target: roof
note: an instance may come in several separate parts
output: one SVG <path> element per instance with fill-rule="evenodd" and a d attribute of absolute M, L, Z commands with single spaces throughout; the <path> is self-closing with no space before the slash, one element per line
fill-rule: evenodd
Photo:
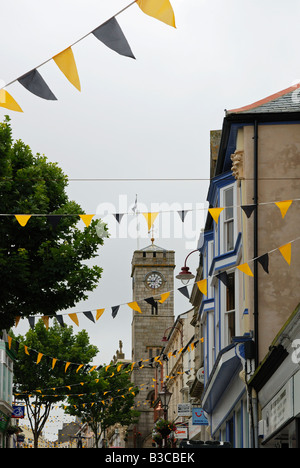
<path fill-rule="evenodd" d="M 253 113 L 257 114 L 268 113 L 296 112 L 300 112 L 300 83 L 299 83 L 290 87 L 265 98 L 249 105 L 239 108 L 227 111 L 226 113 L 227 115 L 234 114 L 242 114 Z"/>
<path fill-rule="evenodd" d="M 142 249 L 140 249 L 140 251 L 147 252 L 166 252 L 166 249 L 163 248 L 158 246 L 153 243 L 152 244 Z"/>

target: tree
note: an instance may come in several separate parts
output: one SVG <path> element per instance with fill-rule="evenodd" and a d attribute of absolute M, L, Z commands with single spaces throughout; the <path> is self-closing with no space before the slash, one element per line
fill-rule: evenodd
<path fill-rule="evenodd" d="M 69 201 L 66 191 L 68 180 L 56 163 L 48 162 L 46 157 L 39 154 L 33 155 L 31 149 L 20 140 L 13 142 L 12 131 L 8 116 L 0 125 L 0 204 L 1 208 L 0 225 L 0 330 L 12 327 L 16 316 L 28 317 L 36 314 L 50 316 L 55 315 L 57 311 L 64 310 L 75 306 L 77 302 L 87 298 L 87 292 L 95 289 L 101 276 L 102 269 L 97 266 L 89 267 L 85 262 L 97 256 L 98 247 L 103 244 L 103 240 L 97 236 L 96 221 L 92 221 L 89 227 L 81 230 L 76 226 L 80 218 L 77 214 L 85 214 L 80 206 L 73 201 Z M 25 227 L 20 226 L 14 214 L 35 214 L 29 220 Z M 51 221 L 59 221 L 55 227 Z"/>
<path fill-rule="evenodd" d="M 26 403 L 27 412 L 34 437 L 34 448 L 38 447 L 38 440 L 49 416 L 52 405 L 60 401 L 64 401 L 67 393 L 76 392 L 84 385 L 87 373 L 84 366 L 76 372 L 80 364 L 89 364 L 98 352 L 97 347 L 89 344 L 89 337 L 84 329 L 75 335 L 73 333 L 73 327 L 61 326 L 55 321 L 54 325 L 47 330 L 41 319 L 33 330 L 29 330 L 25 336 L 19 336 L 12 340 L 12 344 L 17 356 L 14 366 L 14 390 L 17 397 Z M 66 371 L 66 362 L 72 363 Z M 28 355 L 24 346 L 27 346 Z M 53 362 L 53 358 L 58 360 Z M 42 358 L 39 353 L 43 354 Z"/>
<path fill-rule="evenodd" d="M 102 434 L 105 434 L 107 429 L 117 423 L 124 426 L 128 426 L 137 422 L 140 413 L 133 409 L 135 395 L 138 395 L 138 389 L 133 387 L 128 371 L 120 369 L 117 366 L 109 367 L 109 373 L 104 365 L 102 368 L 91 373 L 89 379 L 89 383 L 84 394 L 68 396 L 68 406 L 64 409 L 68 414 L 80 417 L 82 421 L 88 423 L 95 437 L 95 448 L 99 447 L 99 443 Z"/>

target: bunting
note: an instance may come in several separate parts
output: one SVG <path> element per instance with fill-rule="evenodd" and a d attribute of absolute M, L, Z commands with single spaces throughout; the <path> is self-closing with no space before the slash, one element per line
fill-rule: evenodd
<path fill-rule="evenodd" d="M 254 276 L 248 264 L 249 263 L 245 263 L 240 265 L 239 266 L 238 264 L 237 269 L 249 276 L 252 277 Z"/>
<path fill-rule="evenodd" d="M 132 2 L 120 11 L 113 17 L 102 24 L 89 33 L 76 40 L 72 45 L 37 66 L 32 70 L 26 73 L 7 84 L 6 87 L 14 83 L 18 82 L 29 91 L 33 94 L 41 98 L 48 100 L 56 101 L 57 99 L 37 69 L 54 60 L 55 63 L 71 84 L 79 91 L 81 91 L 81 85 L 72 47 L 83 40 L 91 34 L 104 44 L 109 48 L 121 55 L 135 59 L 132 50 L 115 17 L 120 14 L 136 3 L 144 13 L 175 27 L 175 18 L 172 6 L 168 0 L 138 0 Z M 0 91 L 0 107 L 19 112 L 23 112 L 21 108 L 11 95 L 3 88 Z"/>
<path fill-rule="evenodd" d="M 119 25 L 115 17 L 114 17 L 109 20 L 91 32 L 94 36 L 109 48 L 121 55 L 135 59 L 135 57 L 124 35 L 122 30 Z"/>
<path fill-rule="evenodd" d="M 280 210 L 282 217 L 283 218 L 284 218 L 288 210 L 292 203 L 292 200 L 288 200 L 288 201 L 275 202 L 275 204 Z"/>
<path fill-rule="evenodd" d="M 175 28 L 176 27 L 175 22 L 175 17 L 174 12 L 169 0 L 137 0 L 138 5 L 144 13 Z"/>
<path fill-rule="evenodd" d="M 157 212 L 153 213 L 142 213 L 145 218 L 147 222 L 148 227 L 148 231 L 150 231 L 159 213 Z"/>
<path fill-rule="evenodd" d="M 78 90 L 81 91 L 81 85 L 73 52 L 71 46 L 60 53 L 53 57 L 52 57 L 54 61 L 59 68 L 72 85 Z"/>
<path fill-rule="evenodd" d="M 283 257 L 290 266 L 291 262 L 291 243 L 289 243 L 284 245 L 280 247 L 279 246 L 279 251 L 280 251 Z"/>
<path fill-rule="evenodd" d="M 52 92 L 38 71 L 38 70 L 34 69 L 21 77 L 18 80 L 19 83 L 30 92 L 35 95 L 46 100 L 50 100 L 54 101 L 57 100 L 56 96 Z"/>
<path fill-rule="evenodd" d="M 225 208 L 211 208 L 207 210 L 209 211 L 209 212 L 216 223 L 218 224 L 219 217 L 221 213 L 224 209 Z"/>

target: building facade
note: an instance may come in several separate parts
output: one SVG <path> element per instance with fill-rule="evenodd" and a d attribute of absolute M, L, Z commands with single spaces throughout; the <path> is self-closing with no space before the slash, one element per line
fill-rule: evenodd
<path fill-rule="evenodd" d="M 226 112 L 220 137 L 217 159 L 213 161 L 213 174 L 208 193 L 209 208 L 214 210 L 208 214 L 200 248 L 201 254 L 202 278 L 207 280 L 207 294 L 202 297 L 199 309 L 199 318 L 204 338 L 203 350 L 204 390 L 201 400 L 209 420 L 211 437 L 218 440 L 231 442 L 233 446 L 243 448 L 260 446 L 259 429 L 260 412 L 266 400 L 261 401 L 255 386 L 249 384 L 251 377 L 266 357 L 274 339 L 299 303 L 299 292 L 297 288 L 300 278 L 299 260 L 300 246 L 298 239 L 300 212 L 299 198 L 300 158 L 300 105 L 294 94 L 300 86 L 295 86 L 244 108 Z"/>
<path fill-rule="evenodd" d="M 155 245 L 152 239 L 152 244 L 145 248 L 134 252 L 132 263 L 133 297 L 133 301 L 137 302 L 141 311 L 133 311 L 132 322 L 132 363 L 141 364 L 135 365 L 132 375 L 132 383 L 139 388 L 139 393 L 136 398 L 136 405 L 141 413 L 139 423 L 128 430 L 128 447 L 152 447 L 152 431 L 154 423 L 154 415 L 153 404 L 155 396 L 155 389 L 153 385 L 157 372 L 157 359 L 160 355 L 163 347 L 162 339 L 166 330 L 172 328 L 174 321 L 174 299 L 173 295 L 174 281 L 175 255 L 173 251 L 168 251 Z M 172 291 L 167 300 L 161 299 L 161 294 Z M 146 402 L 149 404 L 138 405 L 138 401 Z"/>
<path fill-rule="evenodd" d="M 11 417 L 13 410 L 12 406 L 13 384 L 13 356 L 8 348 L 6 332 L 3 330 L 3 336 L 0 340 L 0 448 L 7 448 L 9 445 L 9 439 L 7 432 L 8 427 L 11 422 Z"/>

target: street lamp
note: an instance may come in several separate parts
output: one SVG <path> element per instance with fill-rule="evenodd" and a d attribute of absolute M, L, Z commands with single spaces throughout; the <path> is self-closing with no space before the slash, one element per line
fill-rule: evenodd
<path fill-rule="evenodd" d="M 169 407 L 170 400 L 172 396 L 172 394 L 167 388 L 165 383 L 161 391 L 161 392 L 158 393 L 164 413 L 164 419 L 167 420 L 168 407 Z"/>
<path fill-rule="evenodd" d="M 187 285 L 191 279 L 195 278 L 195 276 L 189 271 L 189 267 L 187 267 L 186 262 L 187 264 L 187 259 L 188 259 L 190 255 L 196 252 L 200 252 L 199 251 L 198 249 L 189 253 L 185 260 L 184 266 L 182 267 L 180 272 L 176 277 L 176 278 L 181 280 L 181 282 L 185 285 Z"/>

